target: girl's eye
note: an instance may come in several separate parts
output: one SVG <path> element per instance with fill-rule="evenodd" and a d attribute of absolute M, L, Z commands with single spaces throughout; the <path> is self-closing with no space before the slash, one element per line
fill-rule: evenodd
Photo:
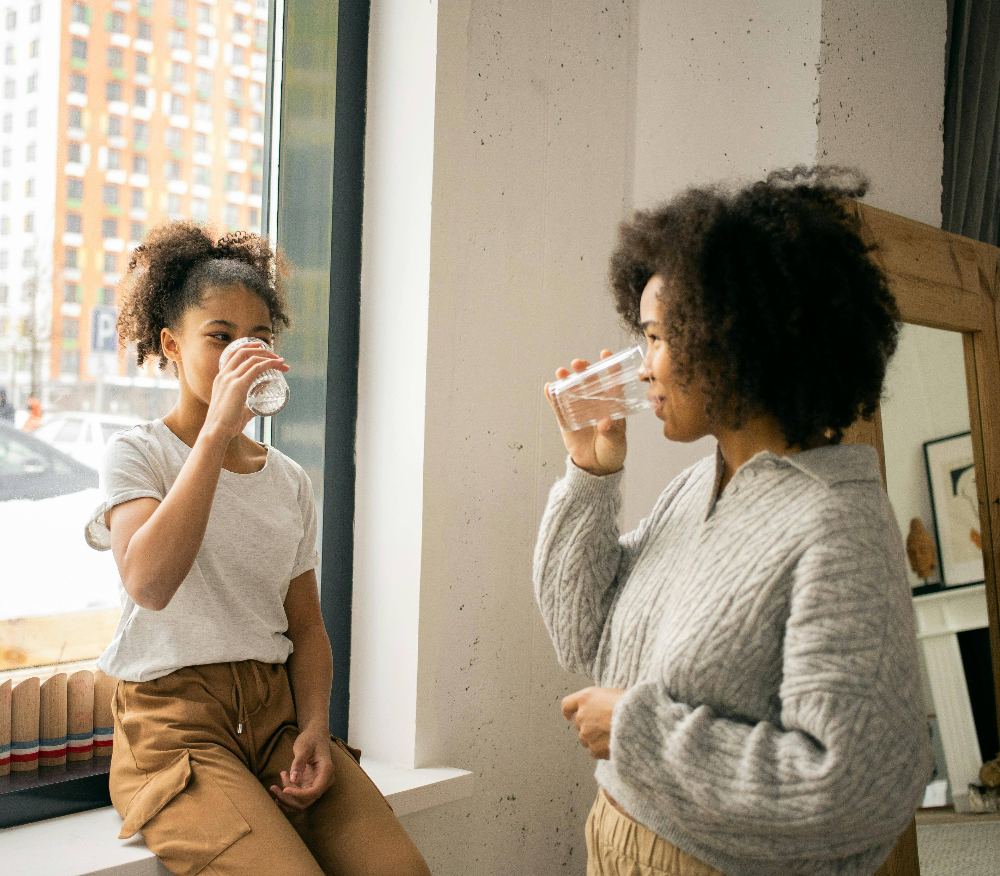
<path fill-rule="evenodd" d="M 229 338 L 228 334 L 221 333 L 211 335 L 212 338 L 222 341 L 228 342 Z"/>

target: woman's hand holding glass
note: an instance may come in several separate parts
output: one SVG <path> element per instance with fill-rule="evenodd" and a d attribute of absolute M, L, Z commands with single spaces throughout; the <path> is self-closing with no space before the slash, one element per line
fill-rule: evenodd
<path fill-rule="evenodd" d="M 247 397 L 250 387 L 257 378 L 270 369 L 286 372 L 290 370 L 283 358 L 260 346 L 247 345 L 236 350 L 221 368 L 213 383 L 212 396 L 205 425 L 206 429 L 231 439 L 241 433 L 255 415 L 247 406 Z"/>
<path fill-rule="evenodd" d="M 626 423 L 624 418 L 615 420 L 608 418 L 601 420 L 594 426 L 571 431 L 566 428 L 549 393 L 549 384 L 545 384 L 546 397 L 560 421 L 560 428 L 564 443 L 574 464 L 589 473 L 600 476 L 611 474 L 622 469 L 626 455 Z M 571 362 L 572 371 L 579 372 L 586 370 L 590 365 L 587 360 L 575 359 Z M 570 375 L 570 369 L 558 368 L 555 377 L 560 380 Z M 601 359 L 608 358 L 613 353 L 606 349 L 601 352 Z"/>

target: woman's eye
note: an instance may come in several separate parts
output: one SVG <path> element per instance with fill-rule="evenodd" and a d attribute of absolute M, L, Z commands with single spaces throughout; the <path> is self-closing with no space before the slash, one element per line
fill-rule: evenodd
<path fill-rule="evenodd" d="M 222 333 L 219 334 L 214 334 L 210 336 L 213 338 L 222 341 L 229 342 L 229 335 Z"/>

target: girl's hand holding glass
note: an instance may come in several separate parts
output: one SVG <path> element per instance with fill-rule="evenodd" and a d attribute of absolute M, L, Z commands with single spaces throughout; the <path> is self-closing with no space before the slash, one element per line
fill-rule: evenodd
<path fill-rule="evenodd" d="M 264 345 L 247 344 L 236 349 L 221 366 L 213 384 L 212 397 L 206 421 L 206 428 L 212 427 L 230 439 L 241 433 L 255 415 L 247 406 L 247 395 L 253 383 L 270 370 L 285 372 L 290 370 L 283 360 Z"/>
<path fill-rule="evenodd" d="M 546 397 L 556 414 L 564 443 L 574 464 L 589 473 L 601 476 L 619 471 L 623 466 L 627 451 L 625 419 L 603 418 L 595 425 L 573 430 L 569 429 L 550 393 L 550 383 L 545 386 Z M 578 373 L 585 371 L 591 365 L 587 360 L 575 359 L 571 362 L 572 371 Z M 561 381 L 572 373 L 569 369 L 559 368 L 556 372 L 556 378 Z M 601 359 L 608 359 L 613 353 L 606 349 L 601 352 Z"/>

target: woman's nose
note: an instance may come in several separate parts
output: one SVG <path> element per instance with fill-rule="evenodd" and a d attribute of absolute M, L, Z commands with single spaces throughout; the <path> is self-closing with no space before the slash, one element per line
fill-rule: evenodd
<path fill-rule="evenodd" d="M 637 372 L 640 381 L 649 382 L 652 377 L 647 358 L 644 359 Z"/>

